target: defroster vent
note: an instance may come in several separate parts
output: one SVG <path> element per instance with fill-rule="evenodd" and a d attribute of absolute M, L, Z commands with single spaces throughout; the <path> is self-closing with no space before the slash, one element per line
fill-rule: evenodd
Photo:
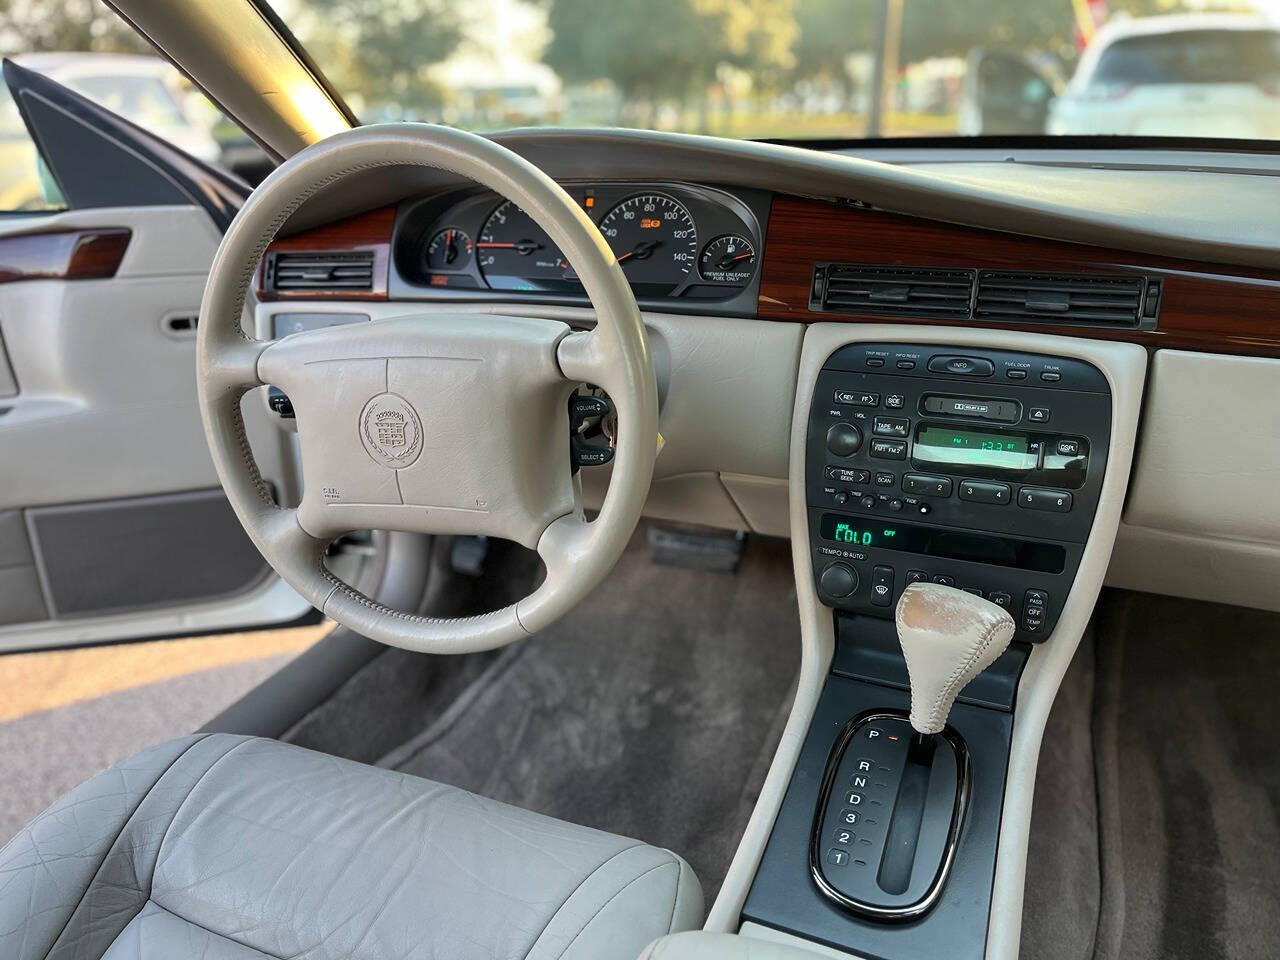
<path fill-rule="evenodd" d="M 811 298 L 811 309 L 833 312 L 890 316 L 907 316 L 925 319 L 963 319 L 969 317 L 975 271 L 959 269 L 941 269 L 842 264 L 818 264 L 815 268 Z"/>
<path fill-rule="evenodd" d="M 340 253 L 298 252 L 276 252 L 268 256 L 265 280 L 267 289 L 280 292 L 303 291 L 318 291 L 349 292 L 373 290 L 374 254 L 372 250 Z"/>

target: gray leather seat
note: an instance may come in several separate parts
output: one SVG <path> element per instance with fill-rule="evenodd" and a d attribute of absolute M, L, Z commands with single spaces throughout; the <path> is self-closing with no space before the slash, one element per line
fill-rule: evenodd
<path fill-rule="evenodd" d="M 0 956 L 6 960 L 178 960 L 258 960 L 262 957 L 352 960 L 546 958 L 634 960 L 655 937 L 701 924 L 703 894 L 685 861 L 664 850 L 521 810 L 447 786 L 270 741 L 216 734 L 191 737 L 153 747 L 94 778 L 59 800 L 0 851 Z"/>

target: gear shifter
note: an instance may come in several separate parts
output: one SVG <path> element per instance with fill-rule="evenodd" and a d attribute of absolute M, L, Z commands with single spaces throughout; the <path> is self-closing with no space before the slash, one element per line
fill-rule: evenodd
<path fill-rule="evenodd" d="M 911 693 L 910 723 L 917 733 L 927 735 L 943 732 L 955 698 L 969 682 L 994 662 L 1006 649 L 1015 631 L 1015 623 L 1008 612 L 994 603 L 952 587 L 923 582 L 909 585 L 903 592 L 896 609 L 896 626 L 909 677 Z"/>
<path fill-rule="evenodd" d="M 971 773 L 968 746 L 947 721 L 956 698 L 966 685 L 1005 652 L 1016 626 L 1003 607 L 954 588 L 923 582 L 907 586 L 896 608 L 897 633 L 907 667 L 911 693 L 909 723 L 896 711 L 869 711 L 851 719 L 836 741 L 826 769 L 810 847 L 810 872 L 822 892 L 843 906 L 873 919 L 904 920 L 920 916 L 936 903 L 946 883 L 968 807 Z"/>

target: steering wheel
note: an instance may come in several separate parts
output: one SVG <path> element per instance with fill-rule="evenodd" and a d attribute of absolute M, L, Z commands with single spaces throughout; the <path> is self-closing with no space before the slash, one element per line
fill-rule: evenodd
<path fill-rule="evenodd" d="M 586 215 L 556 183 L 528 161 L 487 139 L 455 129 L 421 124 L 386 124 L 352 129 L 311 146 L 281 165 L 255 190 L 232 222 L 215 257 L 201 307 L 197 341 L 200 409 L 215 468 L 235 513 L 262 555 L 280 576 L 327 616 L 365 636 L 402 648 L 435 653 L 462 653 L 498 647 L 542 630 L 581 601 L 611 570 L 636 527 L 651 480 L 657 441 L 657 393 L 653 363 L 636 301 L 611 249 Z M 481 314 L 404 316 L 295 334 L 275 342 L 254 340 L 243 331 L 242 316 L 251 279 L 274 234 L 308 198 L 359 170 L 433 167 L 466 177 L 516 203 L 547 231 L 577 273 L 597 315 L 594 330 L 574 333 L 564 322 Z M 333 575 L 322 562 L 327 546 L 337 536 L 360 528 L 503 537 L 538 551 L 547 575 L 536 591 L 504 609 L 469 618 L 443 619 L 406 614 L 376 603 Z M 268 383 L 288 394 L 296 414 L 305 491 L 297 509 L 278 506 L 252 457 L 240 409 L 243 394 Z M 618 438 L 611 483 L 597 518 L 585 520 L 570 460 L 568 397 L 582 381 L 603 387 L 617 410 Z"/>

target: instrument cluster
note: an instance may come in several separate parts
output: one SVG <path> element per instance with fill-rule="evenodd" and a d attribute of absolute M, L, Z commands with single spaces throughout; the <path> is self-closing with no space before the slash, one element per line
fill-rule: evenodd
<path fill-rule="evenodd" d="M 761 228 L 756 209 L 741 197 L 713 188 L 686 184 L 572 183 L 562 185 L 603 233 L 638 299 L 726 301 L 743 294 L 757 278 Z M 396 260 L 399 274 L 410 286 L 462 293 L 480 291 L 574 299 L 585 294 L 573 267 L 545 231 L 521 207 L 490 192 L 473 190 L 423 200 L 402 211 L 396 242 Z"/>

